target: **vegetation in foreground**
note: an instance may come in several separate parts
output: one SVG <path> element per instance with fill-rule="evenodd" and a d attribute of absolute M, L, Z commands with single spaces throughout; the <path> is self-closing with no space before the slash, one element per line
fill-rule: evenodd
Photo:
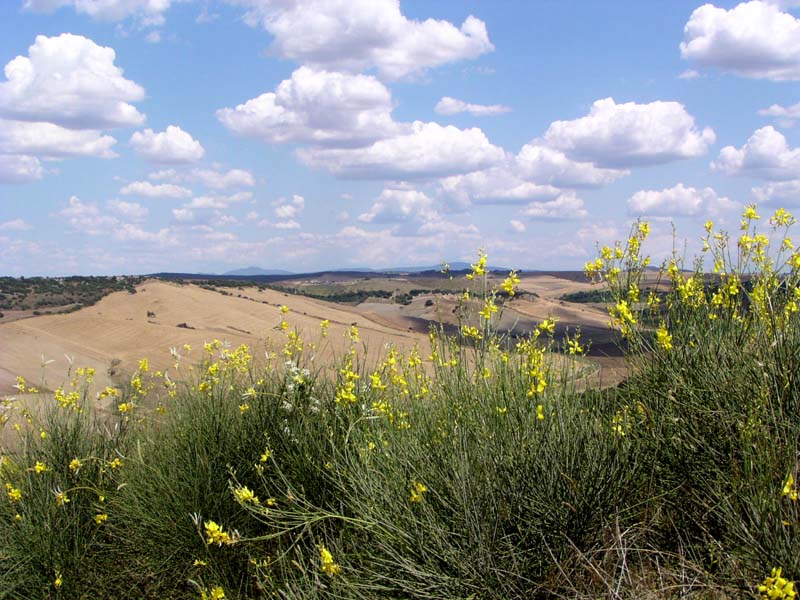
<path fill-rule="evenodd" d="M 639 283 L 649 261 L 639 253 L 650 227 L 638 222 L 627 242 L 604 248 L 586 272 L 614 292 L 610 318 L 628 342 L 635 372 L 621 388 L 583 391 L 583 346 L 577 331 L 562 342 L 566 359 L 555 355 L 554 322 L 546 319 L 527 339 L 512 344 L 494 331 L 504 297 L 487 286 L 486 257 L 482 253 L 468 276 L 483 307 L 477 316 L 464 313 L 459 335 L 451 338 L 432 330 L 430 351 L 403 356 L 389 347 L 381 363 L 369 363 L 352 328 L 349 349 L 334 365 L 318 365 L 312 358 L 328 338 L 324 320 L 316 344 L 302 339 L 291 326 L 291 309 L 280 309 L 286 346 L 257 369 L 248 350 L 210 341 L 189 367 L 188 348 L 174 349 L 173 373 L 153 373 L 144 359 L 126 389 L 103 389 L 97 396 L 118 406 L 114 421 L 97 422 L 90 397 L 91 369 L 76 369 L 70 386 L 57 390 L 40 417 L 9 410 L 0 502 L 0 598 L 404 598 L 437 599 L 737 597 L 795 598 L 793 581 L 800 573 L 797 473 L 800 436 L 800 255 L 786 234 L 795 219 L 779 209 L 761 234 L 755 208 L 746 208 L 738 241 L 708 225 L 705 243 L 713 278 L 699 261 L 689 274 L 678 256 L 662 267 L 672 291 L 641 297 Z M 174 371 L 192 368 L 193 384 L 176 385 Z M 511 295 L 517 279 L 512 272 L 500 288 Z M 30 383 L 19 380 L 19 392 L 30 392 Z"/>

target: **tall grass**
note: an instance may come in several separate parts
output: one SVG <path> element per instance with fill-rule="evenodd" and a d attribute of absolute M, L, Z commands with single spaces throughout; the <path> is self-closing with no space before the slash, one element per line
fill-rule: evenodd
<path fill-rule="evenodd" d="M 773 215 L 770 231 L 784 250 L 776 251 L 756 228 L 758 215 L 748 206 L 737 245 L 708 225 L 710 272 L 699 262 L 687 273 L 678 257 L 662 266 L 660 283 L 651 279 L 641 248 L 650 228 L 637 223 L 628 242 L 605 248 L 586 270 L 613 293 L 610 315 L 629 349 L 632 374 L 619 388 L 587 389 L 589 367 L 578 335 L 556 341 L 553 320 L 544 320 L 526 339 L 514 340 L 494 329 L 518 282 L 512 272 L 497 290 L 490 287 L 482 252 L 469 275 L 475 290 L 462 298 L 458 334 L 432 330 L 430 348 L 366 358 L 355 327 L 349 333 L 349 349 L 330 364 L 313 366 L 328 329 L 312 345 L 291 328 L 288 307 L 279 316 L 287 345 L 263 367 L 256 367 L 248 350 L 210 341 L 182 384 L 173 383 L 175 370 L 188 369 L 176 349 L 172 374 L 153 373 L 142 360 L 127 389 L 100 392 L 118 408 L 112 421 L 96 421 L 86 370 L 37 417 L 21 423 L 16 450 L 4 453 L 2 475 L 5 496 L 0 503 L 0 598 L 402 598 L 441 599 L 735 597 L 763 594 L 792 599 L 791 580 L 799 574 L 797 486 L 800 331 L 798 320 L 800 255 L 782 238 L 793 220 L 784 210 Z"/>

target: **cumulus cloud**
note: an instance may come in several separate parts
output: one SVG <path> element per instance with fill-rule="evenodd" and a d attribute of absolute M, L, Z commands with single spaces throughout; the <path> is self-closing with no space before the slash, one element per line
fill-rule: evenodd
<path fill-rule="evenodd" d="M 121 216 L 131 221 L 141 221 L 145 219 L 149 212 L 147 208 L 138 203 L 122 201 L 117 199 L 114 199 L 108 202 L 109 208 Z"/>
<path fill-rule="evenodd" d="M 194 218 L 194 213 L 191 209 L 185 208 L 177 208 L 171 210 L 172 214 L 176 221 L 183 223 L 191 222 Z"/>
<path fill-rule="evenodd" d="M 369 211 L 358 216 L 359 221 L 369 223 L 396 223 L 412 220 L 427 221 L 439 216 L 433 207 L 433 200 L 424 193 L 413 189 L 384 189 L 373 204 Z"/>
<path fill-rule="evenodd" d="M 275 203 L 274 213 L 276 218 L 283 219 L 292 219 L 298 217 L 304 209 L 305 205 L 305 201 L 303 197 L 299 195 L 293 195 L 291 200 L 288 202 L 282 199 Z"/>
<path fill-rule="evenodd" d="M 155 163 L 170 164 L 189 163 L 196 162 L 204 156 L 205 151 L 201 144 L 178 126 L 170 125 L 162 132 L 155 132 L 148 128 L 141 132 L 134 132 L 129 142 L 134 151 L 147 160 Z"/>
<path fill-rule="evenodd" d="M 171 168 L 153 172 L 148 175 L 149 179 L 156 181 L 168 181 L 174 183 L 197 183 L 211 189 L 218 190 L 240 187 L 253 187 L 256 183 L 253 174 L 246 170 L 233 168 L 227 171 L 216 168 L 209 169 L 195 168 L 188 171 L 179 171 Z"/>
<path fill-rule="evenodd" d="M 118 21 L 131 17 L 135 18 L 143 25 L 160 25 L 164 23 L 164 14 L 170 7 L 172 0 L 35 0 L 24 0 L 23 8 L 37 12 L 50 13 L 62 7 L 71 7 L 79 14 L 85 14 L 93 19 L 101 21 Z"/>
<path fill-rule="evenodd" d="M 526 225 L 522 221 L 516 220 L 510 220 L 509 225 L 511 230 L 516 233 L 524 233 L 526 230 Z"/>
<path fill-rule="evenodd" d="M 136 181 L 128 184 L 121 189 L 120 193 L 124 195 L 135 195 L 153 198 L 167 198 L 180 199 L 192 196 L 192 191 L 186 188 L 172 184 L 153 184 L 147 181 Z"/>
<path fill-rule="evenodd" d="M 518 204 L 533 200 L 552 200 L 560 194 L 561 190 L 551 185 L 542 185 L 524 180 L 515 170 L 512 163 L 460 175 L 452 176 L 440 179 L 438 183 L 442 193 L 451 203 L 451 209 L 463 209 L 473 204 Z"/>
<path fill-rule="evenodd" d="M 115 65 L 115 52 L 112 48 L 99 46 L 86 37 L 65 33 L 55 37 L 37 36 L 34 44 L 29 47 L 28 56 L 18 56 L 6 64 L 4 69 L 6 81 L 0 83 L 0 117 L 24 121 L 42 121 L 73 129 L 98 129 L 141 125 L 145 118 L 130 102 L 143 100 L 145 93 L 144 89 L 134 82 L 124 78 L 122 69 Z"/>
<path fill-rule="evenodd" d="M 415 121 L 409 133 L 382 140 L 363 148 L 348 149 L 344 148 L 310 148 L 298 150 L 298 156 L 309 166 L 323 168 L 337 176 L 356 179 L 414 179 L 444 176 L 483 169 L 503 160 L 505 153 L 501 148 L 492 145 L 480 129 L 474 128 L 462 130 L 455 127 Z"/>
<path fill-rule="evenodd" d="M 222 171 L 214 169 L 193 169 L 189 176 L 191 181 L 195 181 L 209 188 L 218 190 L 236 187 L 253 187 L 255 184 L 255 178 L 249 171 L 240 169 L 231 169 L 227 171 Z"/>
<path fill-rule="evenodd" d="M 447 115 L 451 115 L 466 112 L 474 116 L 491 116 L 505 113 L 511 111 L 510 107 L 498 104 L 488 105 L 474 104 L 450 97 L 446 96 L 439 100 L 434 109 L 438 114 Z"/>
<path fill-rule="evenodd" d="M 532 220 L 568 220 L 585 218 L 589 213 L 585 208 L 583 200 L 577 197 L 574 192 L 565 192 L 553 200 L 543 202 L 539 201 L 532 202 L 519 213 Z"/>
<path fill-rule="evenodd" d="M 800 178 L 795 180 L 785 181 L 774 183 L 770 183 L 764 186 L 752 188 L 752 193 L 759 202 L 772 205 L 791 206 L 796 207 L 800 206 Z"/>
<path fill-rule="evenodd" d="M 75 130 L 44 122 L 31 122 L 0 119 L 0 154 L 36 155 L 42 158 L 62 158 L 84 156 L 111 158 L 118 156 L 111 148 L 117 142 L 114 138 L 95 130 Z"/>
<path fill-rule="evenodd" d="M 774 118 L 781 127 L 793 127 L 795 123 L 800 117 L 800 103 L 798 103 L 793 105 L 785 107 L 777 104 L 772 105 L 766 109 L 759 110 L 758 114 L 762 116 L 766 116 Z"/>
<path fill-rule="evenodd" d="M 563 152 L 534 142 L 524 145 L 515 160 L 515 170 L 523 179 L 541 184 L 547 184 L 560 187 L 591 188 L 604 186 L 630 173 L 626 170 L 599 168 L 591 162 L 581 162 L 569 159 Z"/>
<path fill-rule="evenodd" d="M 77 196 L 71 196 L 68 201 L 68 205 L 56 214 L 74 230 L 91 235 L 96 235 L 107 234 L 120 224 L 116 218 L 103 214 L 95 203 L 81 201 Z"/>
<path fill-rule="evenodd" d="M 300 142 L 341 146 L 362 146 L 398 132 L 401 127 L 391 118 L 392 104 L 390 91 L 375 77 L 317 70 L 304 66 L 293 72 L 291 78 L 281 82 L 274 92 L 265 93 L 233 108 L 224 108 L 217 111 L 216 116 L 227 128 L 239 135 L 259 139 L 269 143 Z"/>
<path fill-rule="evenodd" d="M 680 103 L 672 101 L 657 101 L 646 104 L 639 104 L 632 102 L 617 104 L 613 98 L 605 98 L 594 102 L 588 115 L 574 120 L 552 122 L 542 138 L 543 144 L 562 151 L 572 160 L 592 162 L 596 166 L 615 169 L 637 166 L 660 164 L 704 155 L 715 140 L 715 134 L 711 128 L 698 129 L 693 118 Z"/>
<path fill-rule="evenodd" d="M 32 226 L 24 220 L 20 218 L 15 219 L 0 223 L 0 231 L 26 231 L 32 229 Z"/>
<path fill-rule="evenodd" d="M 721 197 L 710 187 L 699 189 L 679 184 L 659 191 L 653 190 L 642 190 L 635 193 L 628 199 L 627 204 L 629 214 L 635 216 L 660 216 L 667 217 L 694 216 L 702 214 L 712 216 L 736 208 L 738 204 L 725 197 Z"/>
<path fill-rule="evenodd" d="M 0 184 L 5 183 L 28 183 L 40 179 L 43 175 L 44 171 L 38 159 L 32 156 L 18 155 L 6 155 L 0 154 Z"/>
<path fill-rule="evenodd" d="M 289 230 L 290 229 L 298 229 L 302 226 L 295 220 L 291 219 L 290 220 L 274 223 L 273 226 L 277 229 Z"/>
<path fill-rule="evenodd" d="M 771 126 L 766 126 L 755 131 L 741 148 L 730 146 L 722 148 L 718 157 L 712 164 L 713 169 L 729 175 L 744 175 L 774 181 L 779 181 L 796 179 L 800 173 L 800 148 L 790 148 L 785 137 Z"/>
<path fill-rule="evenodd" d="M 800 20 L 783 10 L 778 3 L 754 0 L 741 3 L 729 10 L 706 4 L 694 10 L 684 28 L 684 40 L 680 45 L 681 56 L 701 66 L 718 68 L 745 77 L 780 81 L 800 79 Z"/>
<path fill-rule="evenodd" d="M 319 68 L 357 72 L 375 67 L 384 78 L 395 79 L 417 75 L 430 68 L 456 61 L 475 58 L 493 49 L 484 22 L 469 15 L 459 28 L 444 20 L 428 19 L 424 21 L 409 20 L 401 13 L 399 0 L 227 0 L 233 4 L 244 5 L 249 9 L 246 18 L 253 25 L 260 23 L 273 37 L 272 51 L 283 57 Z"/>

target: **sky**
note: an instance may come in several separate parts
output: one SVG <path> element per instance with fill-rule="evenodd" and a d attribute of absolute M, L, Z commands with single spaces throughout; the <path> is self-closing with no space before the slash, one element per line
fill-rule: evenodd
<path fill-rule="evenodd" d="M 470 260 L 484 247 L 491 263 L 524 269 L 578 269 L 596 254 L 596 246 L 625 238 L 632 223 L 641 218 L 653 223 L 648 249 L 658 259 L 676 248 L 691 254 L 707 220 L 736 231 L 743 206 L 754 202 L 762 213 L 800 206 L 800 1 L 752 0 L 748 2 L 541 0 L 1 0 L 0 13 L 0 275 L 144 274 L 163 271 L 218 273 L 248 266 L 304 272 L 336 268 L 382 268 Z"/>

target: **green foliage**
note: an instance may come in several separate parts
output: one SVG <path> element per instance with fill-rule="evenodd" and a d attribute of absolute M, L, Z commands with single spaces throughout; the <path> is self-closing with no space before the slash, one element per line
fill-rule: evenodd
<path fill-rule="evenodd" d="M 653 280 L 640 251 L 649 229 L 638 223 L 627 244 L 604 249 L 587 270 L 612 290 L 611 315 L 631 351 L 632 376 L 619 388 L 593 390 L 578 336 L 568 339 L 561 355 L 550 318 L 516 344 L 496 331 L 505 300 L 515 295 L 513 273 L 503 284 L 503 295 L 487 286 L 486 255 L 481 253 L 469 276 L 474 288 L 458 302 L 459 328 L 454 336 L 433 329 L 429 356 L 389 349 L 380 363 L 361 354 L 355 327 L 348 351 L 328 365 L 314 364 L 310 349 L 287 324 L 284 363 L 255 367 L 247 349 L 209 342 L 191 377 L 178 386 L 142 361 L 112 418 L 96 422 L 79 379 L 39 416 L 23 414 L 5 427 L 14 443 L 4 451 L 0 505 L 0 598 L 210 598 L 224 590 L 225 598 L 450 599 L 744 597 L 755 593 L 759 584 L 789 599 L 790 582 L 800 575 L 798 488 L 800 440 L 800 322 L 800 254 L 773 252 L 753 226 L 755 212 L 746 212 L 737 256 L 726 251 L 728 238 L 707 231 L 715 273 L 684 270 L 676 258 Z M 772 225 L 789 224 L 779 211 Z M 645 295 L 646 284 L 665 293 Z"/>

